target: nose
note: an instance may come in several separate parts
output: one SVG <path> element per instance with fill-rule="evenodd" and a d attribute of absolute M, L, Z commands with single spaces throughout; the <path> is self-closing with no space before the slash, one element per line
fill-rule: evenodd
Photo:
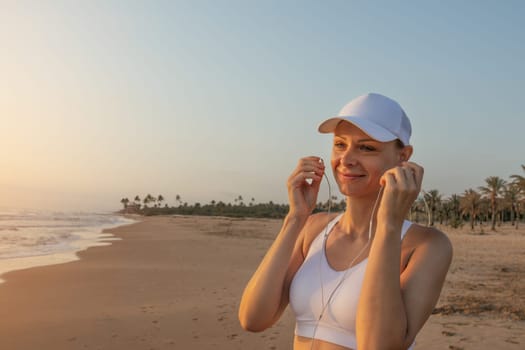
<path fill-rule="evenodd" d="M 341 154 L 340 163 L 346 167 L 351 167 L 356 165 L 357 163 L 357 158 L 356 153 L 354 147 L 349 147 Z"/>

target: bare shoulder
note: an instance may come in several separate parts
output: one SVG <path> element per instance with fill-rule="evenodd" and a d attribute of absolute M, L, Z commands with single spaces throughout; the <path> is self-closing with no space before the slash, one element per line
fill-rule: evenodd
<path fill-rule="evenodd" d="M 445 233 L 433 227 L 428 227 L 413 223 L 412 225 L 407 233 L 407 244 L 414 253 L 421 253 L 416 255 L 432 256 L 432 260 L 439 260 L 448 265 L 449 264 L 453 254 L 453 249 L 451 241 Z"/>
<path fill-rule="evenodd" d="M 338 213 L 332 213 L 321 212 L 310 215 L 303 229 L 303 256 L 307 256 L 306 255 L 312 242 L 321 232 L 328 224 L 332 220 L 340 214 Z"/>
<path fill-rule="evenodd" d="M 452 245 L 447 235 L 443 232 L 434 227 L 430 227 L 424 226 L 417 224 L 412 224 L 409 230 L 412 237 L 417 243 L 421 244 L 430 245 L 434 247 L 448 250 L 452 250 Z"/>

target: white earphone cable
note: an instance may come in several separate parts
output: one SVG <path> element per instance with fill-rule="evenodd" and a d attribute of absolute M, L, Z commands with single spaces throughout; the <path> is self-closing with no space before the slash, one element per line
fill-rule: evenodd
<path fill-rule="evenodd" d="M 355 262 L 357 260 L 370 244 L 372 236 L 374 215 L 380 200 L 383 189 L 383 186 L 381 186 L 374 204 L 371 214 L 368 229 L 368 240 L 366 244 L 352 260 L 345 271 L 338 283 L 330 294 L 326 303 L 324 303 L 324 293 L 322 273 L 322 259 L 326 257 L 326 252 L 325 250 L 327 238 L 329 234 L 328 230 L 330 226 L 327 224 L 325 229 L 322 246 L 323 253 L 319 255 L 319 272 L 321 291 L 321 298 L 322 308 L 314 328 L 310 350 L 312 350 L 315 342 L 315 336 L 320 322 L 332 300 L 336 292 L 347 277 L 348 272 Z M 327 180 L 329 198 L 328 201 L 328 208 L 327 214 L 330 215 L 332 206 L 332 195 L 331 184 L 325 172 L 323 177 Z M 425 198 L 426 192 L 422 190 L 423 194 L 423 199 L 428 217 L 429 208 Z M 427 220 L 431 220 L 429 216 Z"/>

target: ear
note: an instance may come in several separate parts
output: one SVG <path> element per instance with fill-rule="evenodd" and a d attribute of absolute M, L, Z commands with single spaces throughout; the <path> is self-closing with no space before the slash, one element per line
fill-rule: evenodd
<path fill-rule="evenodd" d="M 404 162 L 409 160 L 413 152 L 413 147 L 409 145 L 408 146 L 404 146 L 400 151 L 399 156 L 399 160 L 400 162 Z"/>

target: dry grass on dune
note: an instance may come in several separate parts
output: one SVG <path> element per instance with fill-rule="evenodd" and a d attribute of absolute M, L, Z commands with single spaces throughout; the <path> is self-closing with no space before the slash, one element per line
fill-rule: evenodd
<path fill-rule="evenodd" d="M 479 315 L 525 321 L 525 279 L 519 277 L 525 276 L 525 226 L 517 230 L 512 225 L 497 226 L 496 231 L 492 231 L 486 226 L 481 229 L 477 226 L 473 232 L 466 224 L 462 229 L 454 229 L 445 226 L 439 228 L 448 234 L 454 246 L 454 256 L 441 297 L 440 302 L 434 313 L 444 314 Z"/>

